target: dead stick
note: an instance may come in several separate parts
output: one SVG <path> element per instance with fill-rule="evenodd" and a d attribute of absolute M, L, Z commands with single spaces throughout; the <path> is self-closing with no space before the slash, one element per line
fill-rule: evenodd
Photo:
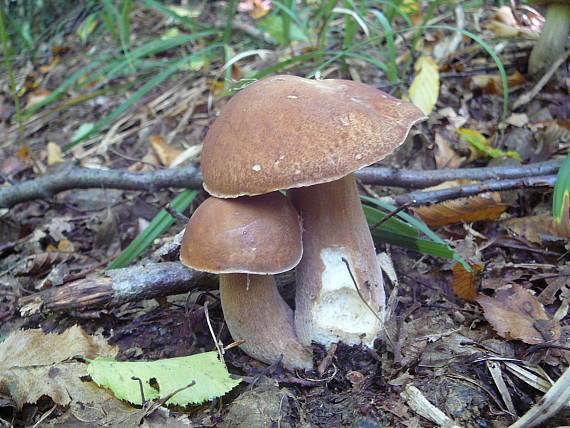
<path fill-rule="evenodd" d="M 22 316 L 28 316 L 41 312 L 48 312 L 81 310 L 97 308 L 111 308 L 128 302 L 177 294 L 181 294 L 197 288 L 210 289 L 218 285 L 213 276 L 205 273 L 192 270 L 176 262 L 166 262 L 140 265 L 105 272 L 105 276 L 78 280 L 62 286 L 49 289 L 19 299 L 20 312 Z"/>
<path fill-rule="evenodd" d="M 191 165 L 186 167 L 144 172 L 133 172 L 125 170 L 99 170 L 79 168 L 72 165 L 63 166 L 58 172 L 35 179 L 19 183 L 0 190 L 0 208 L 9 208 L 17 204 L 37 199 L 51 198 L 56 194 L 65 190 L 95 188 L 109 188 L 127 190 L 156 191 L 167 187 L 200 189 L 202 185 L 202 173 L 196 166 Z M 509 166 L 478 168 L 470 168 L 418 171 L 372 167 L 362 169 L 355 174 L 362 183 L 409 188 L 423 188 L 435 185 L 444 181 L 457 179 L 486 180 L 505 180 L 526 177 L 556 174 L 563 160 L 556 160 L 520 166 Z"/>
<path fill-rule="evenodd" d="M 544 176 L 528 177 L 517 179 L 497 181 L 489 181 L 461 186 L 450 187 L 445 189 L 426 191 L 417 191 L 396 196 L 392 198 L 386 198 L 396 205 L 403 206 L 418 206 L 436 203 L 459 198 L 474 196 L 481 193 L 513 190 L 527 188 L 536 188 L 553 187 L 556 181 L 556 175 Z"/>

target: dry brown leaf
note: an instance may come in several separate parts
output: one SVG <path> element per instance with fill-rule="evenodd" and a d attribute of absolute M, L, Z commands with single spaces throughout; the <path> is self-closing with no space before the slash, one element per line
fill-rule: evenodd
<path fill-rule="evenodd" d="M 59 145 L 53 142 L 48 142 L 47 145 L 47 162 L 48 166 L 52 166 L 64 162 L 61 149 Z"/>
<path fill-rule="evenodd" d="M 545 236 L 552 236 L 564 238 L 570 238 L 570 231 L 566 229 L 564 224 L 557 223 L 552 216 L 544 215 L 538 215 L 512 219 L 505 222 L 505 225 L 510 232 L 517 236 L 538 244 L 542 243 Z"/>
<path fill-rule="evenodd" d="M 479 264 L 471 264 L 472 272 L 468 272 L 461 263 L 456 263 L 453 268 L 452 288 L 456 295 L 462 298 L 473 302 L 477 300 L 479 277 L 479 273 L 483 268 L 483 266 Z"/>
<path fill-rule="evenodd" d="M 74 250 L 74 246 L 72 242 L 66 239 L 62 239 L 64 240 L 59 241 L 57 247 L 57 251 L 66 252 L 73 252 Z"/>
<path fill-rule="evenodd" d="M 508 339 L 518 339 L 528 344 L 539 344 L 560 339 L 561 329 L 560 324 L 550 319 L 541 304 L 534 295 L 524 288 L 516 284 L 508 284 L 495 291 L 495 297 L 480 295 L 476 300 L 483 308 L 485 317 L 501 337 Z"/>
<path fill-rule="evenodd" d="M 20 409 L 25 403 L 35 403 L 42 396 L 49 396 L 56 404 L 67 405 L 74 401 L 98 403 L 112 398 L 108 393 L 89 382 L 82 382 L 80 377 L 87 375 L 86 364 L 77 362 L 69 362 L 76 356 L 91 358 L 98 356 L 115 357 L 119 348 L 108 345 L 102 336 L 89 336 L 77 325 L 60 334 L 46 334 L 39 330 L 17 331 L 0 344 L 0 392 L 11 395 Z"/>
<path fill-rule="evenodd" d="M 49 65 L 43 65 L 39 67 L 40 72 L 45 73 L 46 73 L 53 70 L 60 62 L 61 61 L 61 57 L 58 55 L 51 60 L 51 61 Z"/>
<path fill-rule="evenodd" d="M 476 75 L 471 78 L 472 83 L 476 88 L 480 88 L 484 91 L 491 94 L 503 94 L 503 85 L 502 80 L 500 75 Z M 516 69 L 513 74 L 507 77 L 508 85 L 509 88 L 513 88 L 522 85 L 526 81 L 523 75 Z"/>
<path fill-rule="evenodd" d="M 533 38 L 537 38 L 538 34 L 526 28 L 519 26 L 515 18 L 511 8 L 508 6 L 504 6 L 499 8 L 486 24 L 486 28 L 495 33 L 496 37 L 512 38 L 516 37 Z"/>
<path fill-rule="evenodd" d="M 451 200 L 431 205 L 414 208 L 414 210 L 428 226 L 435 227 L 457 223 L 496 219 L 504 212 L 507 206 L 501 202 L 501 198 L 499 192 L 487 192 L 474 197 Z M 455 180 L 442 183 L 438 185 L 424 189 L 424 191 L 443 189 L 475 183 L 475 181 L 467 180 Z"/>
<path fill-rule="evenodd" d="M 43 89 L 36 89 L 28 95 L 27 100 L 26 107 L 24 108 L 28 109 L 37 104 L 41 102 L 51 94 L 51 91 Z"/>
<path fill-rule="evenodd" d="M 182 153 L 182 151 L 171 146 L 167 143 L 163 136 L 154 135 L 150 137 L 150 142 L 152 147 L 159 159 L 162 164 L 166 166 L 170 166 L 175 159 Z"/>
<path fill-rule="evenodd" d="M 70 253 L 59 252 L 56 247 L 50 246 L 54 250 L 36 254 L 27 258 L 24 264 L 12 270 L 13 276 L 39 276 L 46 273 L 49 270 L 55 265 L 69 261 L 76 257 Z"/>
<path fill-rule="evenodd" d="M 449 145 L 446 139 L 438 132 L 436 132 L 435 137 L 436 150 L 434 154 L 435 159 L 437 167 L 441 169 L 444 168 L 454 169 L 459 167 L 463 160 Z"/>

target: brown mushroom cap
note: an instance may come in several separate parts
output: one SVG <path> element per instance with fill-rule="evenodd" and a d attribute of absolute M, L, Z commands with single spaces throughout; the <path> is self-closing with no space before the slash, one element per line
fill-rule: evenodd
<path fill-rule="evenodd" d="M 411 127 L 426 116 L 413 104 L 399 100 L 381 91 L 361 83 L 345 80 L 312 80 L 294 76 L 282 75 L 268 77 L 250 85 L 236 94 L 224 107 L 220 115 L 210 129 L 204 143 L 202 162 L 205 189 L 212 195 L 223 198 L 262 194 L 282 189 L 308 186 L 335 180 L 382 159 L 403 143 Z"/>
<path fill-rule="evenodd" d="M 180 250 L 180 259 L 182 263 L 197 270 L 219 274 L 228 273 L 277 274 L 291 269 L 299 263 L 302 253 L 301 223 L 297 213 L 285 196 L 277 192 L 258 196 L 228 199 L 209 198 L 196 209 L 186 228 Z"/>

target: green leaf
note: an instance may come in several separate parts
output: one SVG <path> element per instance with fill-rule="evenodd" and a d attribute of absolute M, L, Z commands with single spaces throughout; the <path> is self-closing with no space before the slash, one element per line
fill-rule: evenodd
<path fill-rule="evenodd" d="M 271 14 L 259 20 L 258 24 L 262 29 L 276 40 L 279 44 L 283 45 L 287 43 L 286 37 L 283 31 L 283 18 L 280 16 L 275 14 Z M 304 41 L 308 40 L 307 37 L 294 22 L 290 22 L 289 33 L 289 40 Z"/>
<path fill-rule="evenodd" d="M 552 214 L 556 222 L 560 223 L 563 221 L 570 221 L 567 217 L 568 213 L 565 210 L 565 204 L 566 208 L 570 202 L 570 153 L 566 158 L 561 166 L 557 175 L 556 183 L 554 188 L 553 201 Z"/>
<path fill-rule="evenodd" d="M 151 246 L 153 241 L 164 232 L 173 224 L 174 220 L 165 210 L 161 210 L 152 220 L 145 230 L 134 239 L 130 244 L 106 269 L 115 269 L 125 267 L 139 256 L 143 251 Z M 182 212 L 187 208 L 197 195 L 197 191 L 193 190 L 185 190 L 178 195 L 171 203 L 171 208 L 178 212 Z"/>
<path fill-rule="evenodd" d="M 182 388 L 167 401 L 168 404 L 185 406 L 189 404 L 198 404 L 223 395 L 239 384 L 242 380 L 232 379 L 224 364 L 220 362 L 215 351 L 195 355 L 159 360 L 151 362 L 120 362 L 106 358 L 98 358 L 89 361 L 88 372 L 94 382 L 103 387 L 110 389 L 116 397 L 130 402 L 136 405 L 143 405 L 140 386 L 141 382 L 145 400 L 162 399 Z"/>

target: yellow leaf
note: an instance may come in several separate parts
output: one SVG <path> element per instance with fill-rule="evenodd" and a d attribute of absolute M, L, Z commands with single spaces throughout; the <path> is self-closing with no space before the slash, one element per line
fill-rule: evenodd
<path fill-rule="evenodd" d="M 166 143 L 165 139 L 162 136 L 154 135 L 150 137 L 151 146 L 157 155 L 161 163 L 166 166 L 170 166 L 173 161 L 182 153 L 182 151 L 171 146 Z"/>
<path fill-rule="evenodd" d="M 58 164 L 64 162 L 61 149 L 58 144 L 57 144 L 53 142 L 48 142 L 47 147 L 47 162 L 48 166 L 50 166 Z"/>
<path fill-rule="evenodd" d="M 409 92 L 411 101 L 426 114 L 430 114 L 432 111 L 438 99 L 440 83 L 439 80 L 439 68 L 436 62 L 431 57 L 423 56 L 417 60 L 415 67 L 416 75 L 410 87 Z"/>

